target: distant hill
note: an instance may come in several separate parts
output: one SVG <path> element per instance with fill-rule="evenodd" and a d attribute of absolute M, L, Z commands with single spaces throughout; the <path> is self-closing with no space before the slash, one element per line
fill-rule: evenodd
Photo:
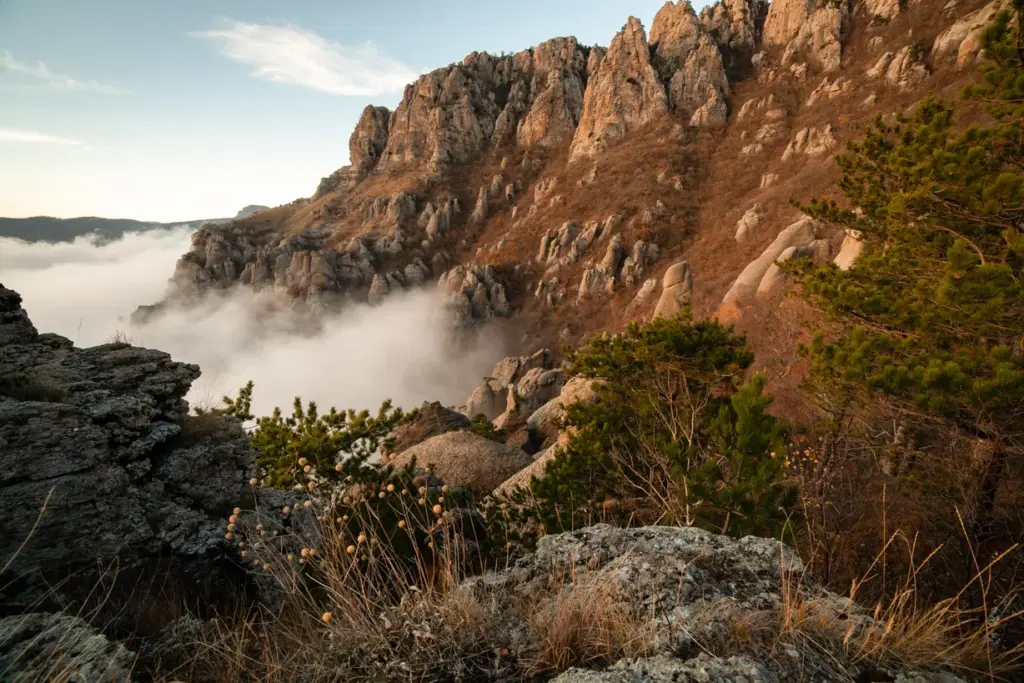
<path fill-rule="evenodd" d="M 84 235 L 95 234 L 100 242 L 114 241 L 129 232 L 143 232 L 155 230 L 165 230 L 182 227 L 197 228 L 206 223 L 224 223 L 232 220 L 244 218 L 267 208 L 259 205 L 248 205 L 239 211 L 234 218 L 219 218 L 167 223 L 141 221 L 129 219 L 114 219 L 95 217 L 83 217 L 63 219 L 46 216 L 40 216 L 25 218 L 0 218 L 0 237 L 9 237 L 31 242 L 69 242 Z"/>

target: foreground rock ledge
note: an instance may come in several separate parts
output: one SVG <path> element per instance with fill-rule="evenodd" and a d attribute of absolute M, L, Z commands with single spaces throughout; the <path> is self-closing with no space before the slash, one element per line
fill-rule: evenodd
<path fill-rule="evenodd" d="M 9 565 L 3 581 L 6 605 L 36 598 L 27 585 L 59 578 L 116 558 L 119 572 L 157 559 L 219 560 L 223 519 L 250 494 L 245 484 L 254 470 L 254 455 L 239 422 L 227 417 L 190 418 L 184 396 L 200 373 L 198 366 L 173 361 L 167 353 L 114 343 L 81 350 L 59 335 L 38 333 L 21 305 L 20 295 L 0 285 L 0 520 L 0 566 Z M 195 574 L 204 583 L 213 579 L 210 566 L 195 567 Z M 23 594 L 15 596 L 9 583 L 16 579 Z"/>

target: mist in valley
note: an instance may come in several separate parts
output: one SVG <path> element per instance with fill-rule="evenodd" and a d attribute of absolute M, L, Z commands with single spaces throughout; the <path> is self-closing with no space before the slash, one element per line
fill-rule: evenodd
<path fill-rule="evenodd" d="M 190 229 L 127 233 L 122 239 L 101 245 L 85 236 L 69 243 L 30 243 L 0 238 L 0 283 L 22 294 L 23 305 L 39 332 L 56 332 L 83 347 L 106 343 L 120 333 L 135 345 L 164 350 L 180 361 L 198 364 L 203 372 L 187 397 L 193 406 L 216 406 L 224 394 L 232 395 L 250 379 L 255 383 L 253 413 L 267 415 L 276 405 L 288 412 L 295 396 L 318 402 L 318 406 L 375 410 L 386 398 L 407 409 L 431 399 L 450 405 L 460 404 L 507 350 L 497 331 L 478 334 L 471 343 L 456 345 L 449 316 L 437 291 L 430 287 L 390 297 L 380 306 L 351 305 L 340 315 L 323 317 L 315 332 L 297 330 L 294 313 L 270 310 L 271 295 L 240 288 L 187 309 L 172 309 L 144 325 L 132 327 L 128 318 L 137 306 L 162 300 L 177 258 L 189 249 Z"/>

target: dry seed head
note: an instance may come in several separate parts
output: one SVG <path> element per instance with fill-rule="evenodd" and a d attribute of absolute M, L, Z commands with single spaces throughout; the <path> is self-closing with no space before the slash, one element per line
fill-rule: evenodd
<path fill-rule="evenodd" d="M 249 483 L 251 487 L 255 487 L 256 486 L 258 482 L 256 478 L 254 477 L 249 480 Z"/>
<path fill-rule="evenodd" d="M 258 532 L 262 532 L 264 529 L 263 525 L 261 524 L 257 524 L 256 527 L 255 527 Z"/>
<path fill-rule="evenodd" d="M 302 548 L 300 553 L 303 558 L 310 556 L 309 555 L 309 549 L 307 548 Z"/>
<path fill-rule="evenodd" d="M 291 510 L 289 506 L 285 506 L 284 508 L 283 506 L 282 512 L 285 516 L 286 515 L 290 514 Z"/>
<path fill-rule="evenodd" d="M 233 514 L 228 518 L 229 523 L 235 523 L 239 520 L 237 520 L 237 515 Z"/>
<path fill-rule="evenodd" d="M 337 472 L 341 472 L 343 468 L 341 463 L 337 463 L 339 464 L 336 464 L 335 469 Z"/>
<path fill-rule="evenodd" d="M 303 457 L 298 460 L 298 464 L 303 467 L 308 465 L 308 460 L 304 457 Z"/>
<path fill-rule="evenodd" d="M 295 557 L 294 554 L 290 553 L 287 556 L 287 558 L 289 562 L 294 561 Z"/>
<path fill-rule="evenodd" d="M 426 487 L 422 487 L 422 485 L 419 489 L 419 493 L 422 495 L 425 494 L 426 490 Z"/>
<path fill-rule="evenodd" d="M 304 472 L 308 474 L 309 473 L 312 471 L 312 467 L 309 465 L 305 465 L 303 469 Z"/>
<path fill-rule="evenodd" d="M 383 499 L 387 495 L 385 491 L 381 491 L 379 494 L 379 498 Z"/>
<path fill-rule="evenodd" d="M 322 620 L 325 624 L 329 624 L 331 620 L 332 616 L 332 612 L 327 611 L 325 612 L 324 612 L 321 618 Z"/>
<path fill-rule="evenodd" d="M 394 492 L 395 488 L 394 484 L 388 484 L 386 488 L 387 491 L 390 492 Z"/>
<path fill-rule="evenodd" d="M 365 533 L 360 533 L 358 537 L 357 538 L 357 542 L 361 544 L 366 542 L 367 541 L 367 537 Z"/>
<path fill-rule="evenodd" d="M 310 509 L 312 506 L 312 501 L 308 500 L 304 502 L 303 505 L 306 509 Z"/>
<path fill-rule="evenodd" d="M 229 532 L 225 534 L 225 539 L 228 540 L 232 540 L 233 538 L 233 534 Z"/>
<path fill-rule="evenodd" d="M 443 485 L 441 490 L 443 491 L 441 492 L 447 492 L 449 488 L 448 485 Z"/>
<path fill-rule="evenodd" d="M 354 554 L 356 550 L 356 548 L 354 545 L 350 545 L 346 548 L 346 552 L 349 554 Z"/>
<path fill-rule="evenodd" d="M 399 520 L 398 523 L 398 527 L 401 528 L 405 528 L 406 524 L 407 523 L 403 520 Z"/>
<path fill-rule="evenodd" d="M 441 505 L 437 504 L 432 507 L 434 513 L 439 515 L 441 514 L 443 509 Z"/>
<path fill-rule="evenodd" d="M 248 555 L 248 551 L 243 550 L 241 553 L 242 558 L 243 557 L 245 557 Z"/>
<path fill-rule="evenodd" d="M 233 515 L 239 515 L 241 512 L 241 508 L 237 507 L 236 506 L 233 510 Z"/>
<path fill-rule="evenodd" d="M 263 565 L 263 569 L 266 571 L 270 571 L 271 567 L 272 566 L 268 563 L 266 563 Z"/>
<path fill-rule="evenodd" d="M 233 523 L 229 523 L 227 526 L 227 530 L 230 531 L 234 531 L 236 527 L 237 526 Z"/>
<path fill-rule="evenodd" d="M 312 492 L 315 488 L 317 483 L 310 481 L 307 486 L 308 491 Z"/>

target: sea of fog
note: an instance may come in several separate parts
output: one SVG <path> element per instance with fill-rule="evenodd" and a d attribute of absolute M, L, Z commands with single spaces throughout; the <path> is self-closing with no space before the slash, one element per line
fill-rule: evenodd
<path fill-rule="evenodd" d="M 29 243 L 0 237 L 0 284 L 19 292 L 30 318 L 41 332 L 55 332 L 84 347 L 105 343 L 120 331 L 134 344 L 167 351 L 176 360 L 199 364 L 203 374 L 187 397 L 195 405 L 214 406 L 224 394 L 233 394 L 249 380 L 255 381 L 254 414 L 268 414 L 276 405 L 288 410 L 296 395 L 322 406 L 374 410 L 387 398 L 408 409 L 430 399 L 450 405 L 459 404 L 505 353 L 500 338 L 481 336 L 469 347 L 454 348 L 449 321 L 433 288 L 390 297 L 379 307 L 356 306 L 325 320 L 318 334 L 297 334 L 289 324 L 263 312 L 259 299 L 247 290 L 197 308 L 173 312 L 145 326 L 130 326 L 129 317 L 135 307 L 162 299 L 177 258 L 189 249 L 189 229 L 129 233 L 117 241 L 99 245 L 86 236 L 69 243 Z"/>

